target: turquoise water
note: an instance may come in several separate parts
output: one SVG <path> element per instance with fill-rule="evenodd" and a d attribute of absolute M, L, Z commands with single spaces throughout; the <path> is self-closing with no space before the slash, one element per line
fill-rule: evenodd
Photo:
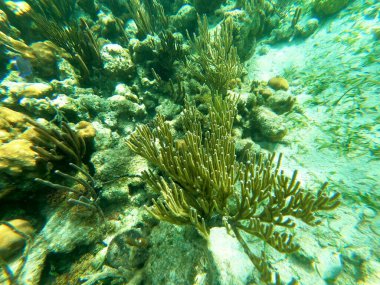
<path fill-rule="evenodd" d="M 38 0 L 18 1 L 0 0 L 0 268 L 0 284 L 316 284 L 380 284 L 379 148 L 380 138 L 379 94 L 380 86 L 379 41 L 380 37 L 379 8 L 377 1 L 342 0 L 256 1 L 77 0 Z"/>

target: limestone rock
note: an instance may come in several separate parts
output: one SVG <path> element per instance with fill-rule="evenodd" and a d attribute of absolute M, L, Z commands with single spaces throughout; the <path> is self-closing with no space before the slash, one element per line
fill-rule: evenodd
<path fill-rule="evenodd" d="M 211 252 L 217 268 L 220 275 L 218 284 L 225 285 L 233 284 L 236 285 L 240 285 L 249 284 L 252 279 L 253 266 L 247 255 L 245 254 L 238 241 L 227 233 L 225 228 L 212 228 L 210 232 L 210 244 L 209 248 Z"/>
<path fill-rule="evenodd" d="M 146 279 L 145 284 L 164 284 L 168 285 L 189 284 L 205 284 L 214 285 L 218 284 L 218 276 L 211 254 L 207 250 L 206 242 L 196 231 L 193 227 L 183 226 L 177 226 L 167 223 L 161 222 L 158 226 L 154 227 L 150 236 L 150 257 L 147 261 L 145 268 Z M 170 272 L 170 274 L 162 274 L 162 272 Z"/>
<path fill-rule="evenodd" d="M 234 38 L 234 46 L 236 46 L 239 57 L 242 61 L 247 60 L 253 54 L 256 44 L 256 37 L 259 35 L 261 27 L 261 20 L 256 12 L 252 16 L 243 9 L 237 9 L 232 11 L 227 12 L 225 16 L 231 17 L 233 21 L 234 25 L 234 35 L 236 32 L 236 38 Z"/>
<path fill-rule="evenodd" d="M 306 38 L 310 36 L 316 31 L 319 26 L 319 20 L 315 18 L 311 18 L 313 19 L 309 19 L 304 25 L 298 24 L 296 25 L 297 35 L 299 35 L 304 38 Z"/>
<path fill-rule="evenodd" d="M 164 116 L 167 120 L 171 120 L 175 118 L 173 117 L 177 115 L 182 111 L 182 106 L 179 105 L 174 103 L 173 100 L 168 99 L 164 98 L 166 99 L 161 100 L 160 105 L 155 108 L 156 112 L 159 113 Z"/>
<path fill-rule="evenodd" d="M 133 101 L 131 102 L 139 103 L 140 101 L 140 100 L 137 95 L 134 94 L 129 86 L 125 84 L 120 83 L 116 85 L 114 93 L 116 95 L 123 96 L 127 99 Z"/>
<path fill-rule="evenodd" d="M 194 31 L 196 26 L 197 26 L 197 12 L 195 8 L 192 6 L 188 4 L 184 5 L 180 8 L 175 16 L 173 16 L 173 25 L 181 32 L 185 32 L 188 30 L 190 33 Z"/>
<path fill-rule="evenodd" d="M 36 236 L 31 247 L 20 277 L 22 279 L 21 284 L 29 285 L 40 284 L 42 273 L 45 267 L 46 259 L 49 253 L 59 254 L 64 253 L 69 253 L 80 247 L 89 245 L 101 240 L 104 235 L 104 225 L 98 215 L 94 214 L 87 218 L 81 217 L 75 212 L 73 208 L 68 211 L 67 205 L 62 205 L 56 209 L 48 219 L 42 230 Z M 81 207 L 82 212 L 87 210 Z"/>
<path fill-rule="evenodd" d="M 275 92 L 272 96 L 268 97 L 265 104 L 267 106 L 276 113 L 278 114 L 282 114 L 291 110 L 295 103 L 296 99 L 290 94 L 284 91 L 280 90 Z"/>
<path fill-rule="evenodd" d="M 106 260 L 106 264 L 114 268 L 118 268 L 121 267 L 126 269 L 130 269 L 141 268 L 147 259 L 148 257 L 148 242 L 146 238 L 140 229 L 131 229 L 118 234 L 114 237 L 110 243 L 107 251 Z"/>
<path fill-rule="evenodd" d="M 243 139 L 237 139 L 236 142 L 236 152 L 238 157 L 240 161 L 244 161 L 244 159 L 246 159 L 248 154 L 250 154 L 251 155 L 260 153 L 261 148 L 259 147 L 261 146 L 255 143 L 250 139 L 249 138 L 245 138 Z"/>
<path fill-rule="evenodd" d="M 281 117 L 269 109 L 265 107 L 261 106 L 254 109 L 255 122 L 256 122 L 258 128 L 263 136 L 267 139 L 271 141 L 280 141 L 287 133 L 287 129 L 283 120 Z"/>

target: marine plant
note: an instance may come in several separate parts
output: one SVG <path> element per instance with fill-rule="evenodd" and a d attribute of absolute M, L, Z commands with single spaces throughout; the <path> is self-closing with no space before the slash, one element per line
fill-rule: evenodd
<path fill-rule="evenodd" d="M 199 35 L 191 37 L 189 36 L 191 45 L 195 53 L 188 57 L 188 68 L 190 72 L 198 81 L 207 85 L 213 94 L 219 94 L 225 97 L 227 90 L 235 86 L 239 81 L 243 74 L 243 67 L 237 54 L 237 50 L 233 45 L 233 22 L 231 18 L 224 20 L 219 29 L 216 29 L 212 35 L 208 30 L 207 16 L 202 18 L 198 17 Z"/>
<path fill-rule="evenodd" d="M 32 125 L 39 136 L 34 138 L 33 141 L 35 145 L 32 148 L 43 160 L 52 162 L 64 160 L 67 162 L 72 162 L 78 165 L 82 164 L 82 159 L 86 152 L 86 144 L 83 138 L 70 128 L 68 124 L 63 121 L 61 131 L 54 128 L 45 127 L 25 115 L 25 121 Z"/>
<path fill-rule="evenodd" d="M 339 194 L 335 193 L 330 196 L 326 193 L 326 182 L 316 194 L 302 188 L 295 171 L 290 179 L 280 168 L 282 155 L 275 161 L 276 154 L 252 156 L 245 162 L 237 162 L 233 135 L 233 124 L 236 113 L 236 99 L 215 97 L 206 115 L 201 114 L 195 107 L 187 105 L 183 113 L 182 122 L 184 133 L 183 138 L 176 138 L 162 116 L 158 115 L 152 128 L 146 125 L 140 126 L 127 142 L 132 151 L 146 159 L 160 171 L 149 170 L 144 172 L 142 177 L 153 190 L 159 193 L 159 198 L 153 200 L 153 205 L 146 210 L 158 219 L 178 225 L 193 225 L 204 238 L 208 239 L 211 228 L 224 225 L 230 233 L 234 235 L 242 246 L 245 252 L 259 272 L 263 281 L 269 284 L 273 281 L 280 285 L 280 278 L 278 274 L 273 275 L 264 252 L 258 255 L 251 251 L 245 239 L 246 235 L 257 237 L 278 251 L 284 253 L 296 252 L 300 247 L 294 240 L 294 235 L 286 230 L 296 227 L 296 219 L 314 227 L 322 222 L 314 215 L 321 210 L 331 210 L 339 205 Z"/>
<path fill-rule="evenodd" d="M 163 6 L 159 2 L 155 0 L 129 0 L 125 3 L 132 19 L 133 19 L 136 25 L 138 30 L 137 37 L 141 39 L 145 38 L 148 34 L 152 35 L 168 28 L 169 24 L 169 19 L 165 14 Z"/>
<path fill-rule="evenodd" d="M 100 49 L 95 37 L 84 19 L 81 18 L 79 23 L 74 22 L 66 25 L 62 25 L 54 21 L 49 19 L 43 15 L 33 11 L 29 14 L 36 25 L 39 32 L 46 38 L 51 41 L 59 47 L 63 48 L 69 55 L 67 59 L 73 66 L 79 69 L 81 77 L 81 81 L 84 83 L 88 83 L 90 81 L 90 77 L 96 73 L 96 71 L 101 69 L 102 65 L 102 61 L 100 55 Z"/>
<path fill-rule="evenodd" d="M 221 4 L 222 4 L 226 2 L 226 0 L 211 0 L 207 1 L 201 0 L 193 0 L 191 1 L 197 10 L 200 14 L 213 12 L 221 6 Z"/>
<path fill-rule="evenodd" d="M 154 53 L 153 67 L 155 71 L 162 79 L 166 81 L 170 79 L 173 75 L 174 71 L 174 65 L 176 61 L 185 61 L 185 51 L 182 43 L 182 39 L 178 37 L 169 31 L 163 31 L 158 34 L 159 41 L 152 41 L 152 46 Z"/>
<path fill-rule="evenodd" d="M 77 0 L 28 0 L 29 3 L 34 11 L 58 23 L 63 24 L 69 23 L 74 12 L 75 7 Z"/>
<path fill-rule="evenodd" d="M 120 16 L 126 9 L 126 2 L 122 0 L 111 0 L 107 1 L 103 1 L 109 8 L 115 16 Z"/>
<path fill-rule="evenodd" d="M 54 173 L 67 181 L 75 183 L 70 187 L 60 184 L 54 183 L 48 180 L 37 178 L 33 179 L 37 182 L 54 189 L 73 194 L 68 200 L 70 204 L 82 207 L 94 213 L 97 213 L 103 222 L 105 221 L 104 214 L 98 204 L 98 196 L 95 187 L 95 182 L 91 175 L 82 167 L 83 159 L 86 153 L 86 144 L 83 138 L 70 128 L 66 122 L 62 122 L 61 129 L 52 128 L 46 127 L 40 124 L 28 117 L 24 117 L 26 121 L 33 126 L 34 129 L 40 136 L 33 139 L 35 145 L 30 148 L 37 153 L 42 160 L 48 161 L 53 163 L 57 161 L 65 161 L 71 171 L 75 171 L 75 175 L 63 172 L 55 169 Z M 53 165 L 57 168 L 57 165 Z"/>

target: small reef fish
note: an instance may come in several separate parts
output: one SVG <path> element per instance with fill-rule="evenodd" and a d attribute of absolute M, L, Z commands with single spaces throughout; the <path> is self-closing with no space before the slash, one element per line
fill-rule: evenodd
<path fill-rule="evenodd" d="M 26 59 L 21 56 L 16 56 L 14 60 L 15 60 L 15 65 L 21 77 L 25 78 L 29 77 L 33 75 L 33 69 L 30 60 Z"/>

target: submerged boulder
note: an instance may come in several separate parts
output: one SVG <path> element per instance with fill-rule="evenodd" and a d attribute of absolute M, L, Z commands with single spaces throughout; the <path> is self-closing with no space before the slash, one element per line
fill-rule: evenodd
<path fill-rule="evenodd" d="M 324 17 L 325 16 L 329 16 L 334 14 L 338 12 L 344 8 L 351 1 L 347 0 L 315 0 L 313 6 L 314 6 L 314 10 L 318 16 Z"/>
<path fill-rule="evenodd" d="M 127 78 L 134 74 L 135 66 L 132 60 L 128 50 L 117 44 L 108 44 L 102 47 L 101 53 L 101 57 L 104 63 L 104 69 L 108 75 L 118 78 Z"/>
<path fill-rule="evenodd" d="M 259 130 L 262 135 L 267 139 L 274 142 L 279 141 L 287 134 L 287 129 L 285 125 L 284 121 L 282 117 L 278 115 L 268 108 L 263 106 L 261 106 L 254 109 L 254 113 L 256 126 Z"/>

